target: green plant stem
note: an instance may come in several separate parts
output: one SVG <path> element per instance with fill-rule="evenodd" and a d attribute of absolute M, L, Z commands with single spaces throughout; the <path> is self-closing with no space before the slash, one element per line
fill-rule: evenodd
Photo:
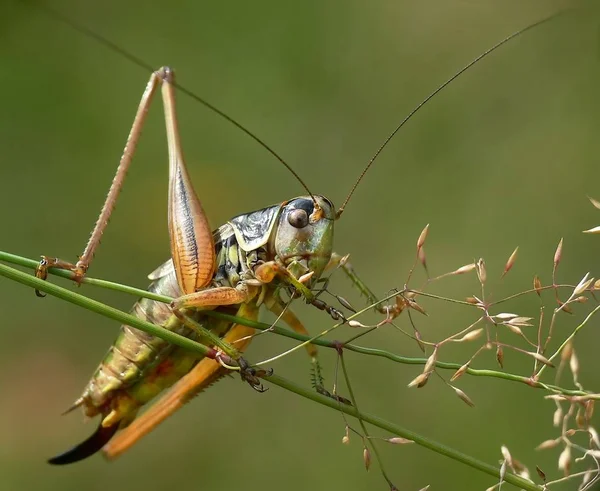
<path fill-rule="evenodd" d="M 39 290 L 61 299 L 125 324 L 161 338 L 171 343 L 182 347 L 206 356 L 211 350 L 207 347 L 190 339 L 151 323 L 107 305 L 46 281 L 37 278 L 0 263 L 0 275 L 25 285 Z"/>
<path fill-rule="evenodd" d="M 336 350 L 339 346 L 339 342 L 298 334 L 288 329 L 213 311 L 205 311 L 206 315 L 234 322 L 260 330 L 270 329 L 277 334 L 303 342 L 309 341 L 313 344 Z M 494 378 L 525 384 L 531 387 L 569 396 L 589 396 L 589 392 L 562 388 L 562 387 L 533 380 L 532 378 L 495 370 L 468 368 L 465 373 L 474 376 Z M 122 322 L 155 335 L 175 344 L 197 351 L 202 345 L 186 338 L 131 316 L 130 321 Z M 89 277 L 85 277 L 81 283 L 113 290 L 166 303 L 170 303 L 173 299 L 167 296 L 154 294 L 147 291 L 113 282 Z M 351 344 L 344 344 L 344 349 L 365 355 L 382 357 L 397 363 L 413 365 L 425 365 L 427 358 L 406 357 L 384 350 Z M 53 288 L 51 284 L 4 265 L 0 270 L 0 275 L 5 276 L 42 291 L 53 294 L 46 288 Z M 0 251 L 0 260 L 25 267 L 34 269 L 39 261 Z M 462 365 L 458 363 L 436 361 L 436 368 L 457 371 Z M 74 275 L 68 271 L 52 268 L 48 272 L 67 279 L 74 280 Z M 80 295 L 84 299 L 94 303 L 91 299 Z M 600 396 L 592 396 L 591 399 L 600 399 Z"/>
<path fill-rule="evenodd" d="M 348 415 L 364 421 L 374 426 L 400 437 L 412 440 L 417 444 L 437 453 L 448 457 L 480 471 L 500 479 L 500 467 L 487 464 L 454 449 L 371 414 L 359 411 L 354 407 L 339 403 L 331 398 L 321 395 L 316 392 L 302 387 L 288 380 L 276 375 L 272 375 L 264 378 L 271 383 L 329 408 L 341 411 Z M 541 491 L 542 487 L 513 474 L 507 472 L 504 477 L 505 481 L 521 489 L 529 491 Z"/>
<path fill-rule="evenodd" d="M 0 275 L 25 285 L 39 290 L 112 319 L 160 337 L 172 343 L 187 349 L 206 355 L 208 348 L 191 340 L 152 324 L 141 320 L 131 315 L 114 308 L 38 278 L 0 263 Z M 483 462 L 447 446 L 370 414 L 359 411 L 355 408 L 341 404 L 334 400 L 302 387 L 275 374 L 264 378 L 270 382 L 303 397 L 336 410 L 340 410 L 349 415 L 357 418 L 398 436 L 412 440 L 416 443 L 435 452 L 448 457 L 499 479 L 499 468 Z M 541 491 L 541 487 L 513 474 L 505 474 L 505 481 L 522 489 L 534 491 Z"/>

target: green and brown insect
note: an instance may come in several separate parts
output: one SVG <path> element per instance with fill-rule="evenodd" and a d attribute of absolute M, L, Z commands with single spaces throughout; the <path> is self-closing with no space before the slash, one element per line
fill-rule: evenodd
<path fill-rule="evenodd" d="M 224 357 L 242 363 L 242 374 L 253 386 L 261 388 L 251 369 L 245 369 L 240 358 L 253 332 L 247 327 L 215 320 L 202 314 L 204 309 L 217 309 L 254 320 L 261 305 L 276 313 L 295 330 L 305 333 L 305 329 L 279 295 L 285 291 L 329 312 L 335 318 L 344 318 L 341 312 L 317 298 L 311 290 L 327 268 L 342 265 L 369 301 L 376 301 L 375 297 L 353 272 L 350 265 L 333 252 L 333 229 L 356 185 L 352 189 L 342 207 L 337 211 L 329 199 L 311 193 L 306 186 L 307 195 L 236 217 L 212 232 L 187 172 L 182 153 L 174 102 L 174 80 L 172 71 L 165 67 L 153 73 L 143 96 L 116 176 L 92 235 L 84 252 L 76 264 L 45 257 L 38 270 L 37 275 L 44 278 L 49 267 L 56 267 L 71 270 L 81 277 L 85 275 L 113 208 L 134 152 L 151 99 L 158 87 L 162 87 L 169 151 L 169 228 L 172 258 L 152 273 L 150 290 L 177 298 L 171 306 L 143 298 L 132 308 L 135 315 L 200 341 L 214 348 L 214 357 L 204 359 L 126 326 L 76 403 L 89 416 L 101 415 L 101 421 L 96 434 L 71 450 L 50 460 L 54 465 L 79 461 L 104 447 L 107 457 L 117 456 L 193 395 L 206 387 L 228 372 L 218 361 Z M 138 410 L 161 391 L 175 383 L 173 389 L 144 415 L 135 420 Z M 388 142 L 421 106 L 422 102 L 389 136 L 361 174 L 359 181 Z M 487 51 L 441 86 L 423 102 L 426 102 L 465 70 L 522 30 Z M 314 347 L 308 349 L 317 371 L 318 367 Z M 382 309 L 388 315 L 398 314 L 390 310 Z M 119 429 L 124 430 L 109 443 Z M 319 383 L 316 389 L 326 392 Z"/>

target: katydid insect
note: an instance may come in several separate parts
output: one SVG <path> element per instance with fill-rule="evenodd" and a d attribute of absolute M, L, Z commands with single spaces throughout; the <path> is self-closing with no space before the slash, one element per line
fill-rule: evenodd
<path fill-rule="evenodd" d="M 85 275 L 113 208 L 138 139 L 149 104 L 158 87 L 162 87 L 169 151 L 169 228 L 172 258 L 152 273 L 150 289 L 177 298 L 170 306 L 147 300 L 140 300 L 132 310 L 140 317 L 193 337 L 215 348 L 216 356 L 223 355 L 238 361 L 252 333 L 249 328 L 207 318 L 201 314 L 204 309 L 218 309 L 251 319 L 255 318 L 261 305 L 276 313 L 296 331 L 306 332 L 303 326 L 278 295 L 284 289 L 327 311 L 333 318 L 343 318 L 343 314 L 315 297 L 311 289 L 329 266 L 341 265 L 371 302 L 376 298 L 353 272 L 350 265 L 333 252 L 333 224 L 340 215 L 357 185 L 337 212 L 331 201 L 308 190 L 308 195 L 236 217 L 213 232 L 191 183 L 183 158 L 175 114 L 173 72 L 164 68 L 153 73 L 143 96 L 115 179 L 87 247 L 76 264 L 44 257 L 36 273 L 45 279 L 48 267 L 70 269 L 81 278 Z M 83 408 L 88 416 L 101 415 L 101 423 L 90 439 L 49 461 L 54 464 L 65 464 L 81 460 L 104 447 L 109 458 L 120 454 L 180 404 L 228 372 L 217 360 L 203 359 L 173 347 L 160 339 L 146 336 L 124 325 L 121 335 L 74 406 Z M 168 395 L 147 413 L 135 421 L 138 409 L 160 392 L 181 378 Z M 510 36 L 487 51 L 437 89 L 425 102 L 473 64 L 511 38 L 540 23 L 539 22 Z M 359 181 L 387 143 L 413 114 L 421 107 L 422 102 L 389 136 L 362 173 Z M 255 388 L 261 388 L 252 370 L 242 368 L 242 374 Z M 309 352 L 318 374 L 314 348 L 309 346 Z M 389 308 L 383 312 L 392 316 L 397 313 Z M 123 432 L 108 443 L 120 428 Z M 326 392 L 319 383 L 316 389 Z"/>

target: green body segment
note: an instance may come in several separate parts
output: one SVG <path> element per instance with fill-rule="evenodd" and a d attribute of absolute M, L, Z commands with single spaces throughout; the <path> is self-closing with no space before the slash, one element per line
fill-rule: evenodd
<path fill-rule="evenodd" d="M 125 424 L 135 417 L 137 410 L 184 375 L 201 359 L 199 355 L 180 349 L 161 339 L 125 325 L 122 325 L 120 334 L 92 377 L 78 402 L 83 406 L 85 414 L 90 417 L 99 414 L 106 416 L 105 427 L 120 420 Z M 143 319 L 188 337 L 195 338 L 195 333 L 185 326 L 172 314 L 169 305 L 143 298 L 134 305 L 131 313 Z M 149 286 L 149 291 L 175 297 L 179 294 L 175 272 L 171 269 L 157 279 Z M 229 323 L 195 314 L 194 318 L 206 328 L 220 335 L 228 329 Z"/>

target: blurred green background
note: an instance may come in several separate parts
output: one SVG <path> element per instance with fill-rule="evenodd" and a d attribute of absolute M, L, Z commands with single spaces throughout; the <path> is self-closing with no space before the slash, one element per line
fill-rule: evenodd
<path fill-rule="evenodd" d="M 548 284 L 557 241 L 566 238 L 560 281 L 575 283 L 588 271 L 598 278 L 599 237 L 581 235 L 581 230 L 600 224 L 600 212 L 590 205 L 585 195 L 600 197 L 599 33 L 598 10 L 586 9 L 540 27 L 499 50 L 436 97 L 389 145 L 356 193 L 336 231 L 336 250 L 348 254 L 367 283 L 380 295 L 403 284 L 413 259 L 415 240 L 426 222 L 432 224 L 426 250 L 432 274 L 441 274 L 483 256 L 487 261 L 493 298 L 529 288 L 534 273 Z M 325 194 L 338 204 L 383 139 L 412 107 L 451 74 L 504 36 L 573 3 L 565 1 L 394 1 L 120 2 L 52 1 L 56 8 L 156 67 L 168 64 L 178 71 L 178 81 L 237 119 L 279 151 L 315 192 Z M 106 319 L 49 297 L 40 301 L 29 289 L 2 279 L 0 283 L 0 489 L 238 489 L 387 489 L 376 469 L 364 472 L 360 440 L 342 446 L 344 424 L 340 415 L 274 387 L 262 395 L 231 378 L 195 400 L 114 464 L 97 457 L 66 468 L 49 467 L 45 459 L 85 438 L 96 424 L 83 425 L 77 414 L 59 416 L 79 394 L 118 329 Z M 148 73 L 65 25 L 17 2 L 3 2 L 0 24 L 0 169 L 1 249 L 30 257 L 46 254 L 72 259 L 80 254 L 108 189 Z M 558 434 L 552 426 L 553 405 L 538 390 L 493 379 L 463 377 L 458 384 L 477 404 L 469 409 L 437 378 L 420 391 L 405 387 L 421 368 L 347 354 L 361 408 L 495 464 L 503 443 L 534 472 L 536 464 L 555 478 L 558 450 L 535 453 L 535 445 Z M 193 179 L 214 227 L 235 215 L 304 193 L 298 183 L 264 150 L 238 130 L 183 95 L 178 98 L 183 143 Z M 132 170 L 90 274 L 144 288 L 147 273 L 169 256 L 166 220 L 167 161 L 162 114 L 158 104 L 151 112 Z M 400 489 L 484 489 L 495 483 L 491 478 L 416 446 L 383 447 L 387 470 Z M 473 310 L 422 300 L 430 316 L 416 318 L 425 339 L 437 340 L 475 320 Z M 577 339 L 583 385 L 598 391 L 598 319 Z M 383 328 L 361 342 L 410 356 L 421 356 L 417 346 L 392 328 Z M 441 281 L 431 291 L 459 298 L 479 292 L 474 275 Z M 303 352 L 272 365 L 279 374 L 308 385 L 308 363 Z M 263 359 L 291 345 L 286 340 L 264 335 L 249 349 L 249 360 Z M 78 291 L 127 310 L 134 299 L 84 286 Z M 313 333 L 332 324 L 326 315 L 298 305 L 297 310 Z M 560 318 L 557 337 L 563 338 L 591 308 L 589 303 Z M 532 363 L 512 352 L 504 354 L 507 370 L 528 375 Z M 501 309 L 537 316 L 538 298 L 527 297 Z M 500 284 L 496 281 L 509 254 L 519 244 L 521 253 L 513 272 Z M 339 274 L 330 287 L 359 306 L 363 302 Z M 442 353 L 443 360 L 464 362 L 476 344 Z M 331 384 L 335 358 L 323 351 L 323 363 Z M 479 358 L 475 366 L 496 368 L 492 351 Z M 406 317 L 398 324 L 410 328 Z"/>

